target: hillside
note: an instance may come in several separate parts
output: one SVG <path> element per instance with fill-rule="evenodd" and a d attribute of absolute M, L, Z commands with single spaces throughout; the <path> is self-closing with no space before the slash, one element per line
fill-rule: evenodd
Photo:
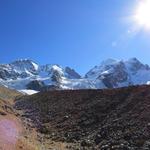
<path fill-rule="evenodd" d="M 9 89 L 3 86 L 0 86 L 0 99 L 7 100 L 7 101 L 10 100 L 8 101 L 13 100 L 17 97 L 21 96 L 22 94 L 19 92 L 15 90 Z"/>
<path fill-rule="evenodd" d="M 13 110 L 14 100 L 15 98 L 22 97 L 22 94 L 14 90 L 9 89 L 5 87 L 0 87 L 0 149 L 3 150 L 40 150 L 40 147 L 35 139 L 36 139 L 36 134 L 34 134 L 34 130 L 28 129 L 26 127 L 18 116 L 14 108 Z"/>
<path fill-rule="evenodd" d="M 12 109 L 13 100 L 17 97 L 23 96 L 22 95 L 22 94 L 14 90 L 12 90 L 2 86 L 0 86 L 0 117 L 3 116 L 10 115 L 8 114 L 13 114 L 14 112 L 13 107 Z"/>
<path fill-rule="evenodd" d="M 65 149 L 74 150 L 80 149 L 89 150 L 109 150 L 107 149 L 116 150 L 129 150 L 150 149 L 150 86 L 134 86 L 125 88 L 104 90 L 76 90 L 58 91 L 42 92 L 34 95 L 23 97 L 20 99 L 16 100 L 15 109 L 22 112 L 19 116 L 23 121 L 26 117 L 30 121 L 37 130 L 39 134 L 39 139 L 40 141 L 42 136 L 42 143 L 46 145 L 50 145 L 49 141 L 65 143 L 64 145 L 67 145 Z"/>

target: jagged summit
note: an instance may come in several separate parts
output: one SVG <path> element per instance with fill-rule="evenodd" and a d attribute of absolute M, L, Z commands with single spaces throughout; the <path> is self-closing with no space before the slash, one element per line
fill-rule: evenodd
<path fill-rule="evenodd" d="M 114 88 L 127 86 L 132 85 L 136 85 L 145 84 L 149 83 L 150 79 L 150 67 L 142 63 L 136 58 L 132 58 L 128 60 L 122 60 L 108 59 L 101 62 L 101 64 L 94 67 L 88 71 L 85 75 L 85 77 L 81 77 L 75 70 L 69 67 L 63 67 L 57 64 L 52 64 L 40 65 L 32 60 L 28 59 L 20 59 L 8 64 L 0 64 L 0 84 L 15 89 L 20 90 L 24 90 L 30 88 L 31 91 L 36 89 L 40 90 L 47 89 L 45 90 L 56 89 L 91 89 Z"/>
<path fill-rule="evenodd" d="M 27 72 L 31 73 L 36 74 L 39 68 L 39 65 L 33 61 L 28 59 L 20 59 L 22 60 L 18 60 L 11 63 L 10 65 L 13 69 L 18 71 L 19 72 Z"/>
<path fill-rule="evenodd" d="M 111 58 L 110 58 L 108 59 L 107 59 L 103 61 L 102 61 L 100 65 L 105 66 L 106 65 L 110 65 L 114 64 L 118 62 L 119 61 Z"/>
<path fill-rule="evenodd" d="M 102 81 L 106 87 L 110 87 L 110 88 L 126 86 L 131 85 L 142 84 L 146 84 L 146 83 L 150 78 L 150 69 L 148 65 L 143 64 L 136 58 L 132 58 L 128 60 L 118 60 L 108 59 L 102 62 L 100 65 L 93 68 L 85 75 L 86 78 L 103 80 Z"/>
<path fill-rule="evenodd" d="M 9 65 L 14 65 L 19 66 L 17 65 L 22 66 L 20 65 L 25 66 L 29 66 L 27 65 L 31 66 L 30 65 L 35 67 L 36 71 L 38 68 L 37 67 L 39 66 L 38 63 L 37 63 L 34 61 L 30 59 L 19 59 L 17 60 L 16 60 L 10 63 Z"/>

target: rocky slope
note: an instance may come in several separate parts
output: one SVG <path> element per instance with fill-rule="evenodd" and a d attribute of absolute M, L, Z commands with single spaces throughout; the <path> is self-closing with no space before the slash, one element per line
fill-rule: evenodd
<path fill-rule="evenodd" d="M 15 97 L 16 98 L 22 97 L 22 94 L 14 90 L 11 90 L 4 87 L 0 87 L 0 149 L 3 150 L 41 150 L 41 146 L 40 145 L 36 139 L 36 134 L 34 134 L 34 130 L 32 129 L 27 128 L 25 123 L 22 122 L 20 118 L 19 118 L 15 109 L 13 109 L 14 101 Z"/>
<path fill-rule="evenodd" d="M 22 110 L 22 112 L 19 116 L 24 120 L 24 118 L 28 118 L 32 122 L 38 133 L 42 135 L 44 144 L 50 141 L 66 143 L 66 147 L 62 149 L 77 150 L 77 149 L 84 150 L 146 150 L 150 149 L 150 107 L 150 86 L 134 86 L 123 88 L 118 89 L 96 90 L 74 90 L 42 92 L 34 95 L 24 97 L 17 99 L 14 107 L 17 111 Z"/>
<path fill-rule="evenodd" d="M 41 91 L 59 89 L 95 89 L 114 88 L 123 87 L 131 85 L 136 85 L 149 84 L 150 78 L 150 66 L 143 64 L 135 58 L 133 58 L 126 61 L 109 59 L 104 61 L 99 65 L 92 68 L 83 78 L 74 70 L 68 67 L 63 67 L 59 65 L 51 65 L 49 64 L 41 66 L 31 60 L 26 59 L 13 62 L 9 64 L 0 64 L 0 84 L 5 86 L 11 88 L 25 92 L 33 92 L 30 90 Z"/>
<path fill-rule="evenodd" d="M 29 96 L 24 96 L 14 90 L 10 90 L 4 87 L 0 87 L 0 134 L 0 148 L 4 150 L 44 150 L 42 149 L 51 150 L 103 150 L 149 150 L 150 148 L 150 106 L 150 85 L 143 85 L 141 86 L 133 86 L 115 89 L 87 90 L 68 90 L 48 91 L 42 92 Z"/>

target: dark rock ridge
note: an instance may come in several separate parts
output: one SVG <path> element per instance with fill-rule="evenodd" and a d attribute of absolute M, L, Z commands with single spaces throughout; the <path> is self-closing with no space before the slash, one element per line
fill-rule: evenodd
<path fill-rule="evenodd" d="M 118 63 L 110 69 L 114 68 L 113 69 L 114 71 L 113 72 L 101 74 L 101 75 L 97 77 L 97 78 L 102 80 L 106 87 L 110 88 L 117 87 L 118 85 L 118 83 L 122 83 L 127 81 L 129 77 L 128 73 L 126 72 L 126 68 L 124 63 L 122 62 L 120 62 Z"/>
<path fill-rule="evenodd" d="M 65 72 L 69 75 L 68 78 L 72 79 L 76 78 L 74 79 L 80 79 L 81 77 L 75 70 L 68 67 L 66 67 L 65 70 Z"/>
<path fill-rule="evenodd" d="M 41 91 L 41 89 L 45 87 L 45 86 L 44 82 L 36 80 L 34 80 L 30 82 L 26 85 L 27 89 L 39 91 Z"/>

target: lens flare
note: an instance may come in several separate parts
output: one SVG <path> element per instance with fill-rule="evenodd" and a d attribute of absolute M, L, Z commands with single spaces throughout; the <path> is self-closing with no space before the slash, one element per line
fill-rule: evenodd
<path fill-rule="evenodd" d="M 150 0 L 141 0 L 138 5 L 136 9 L 134 18 L 136 22 L 138 25 L 147 29 L 150 29 Z"/>

